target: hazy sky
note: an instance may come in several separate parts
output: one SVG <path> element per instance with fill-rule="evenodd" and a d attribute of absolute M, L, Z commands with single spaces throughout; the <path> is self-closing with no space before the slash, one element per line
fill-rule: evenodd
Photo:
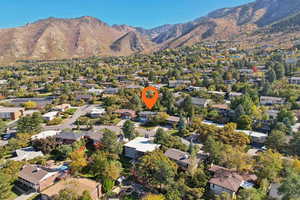
<path fill-rule="evenodd" d="M 91 16 L 96 17 L 109 24 L 126 24 L 134 26 L 139 26 L 149 28 L 164 24 L 182 23 L 205 15 L 209 12 L 219 8 L 235 6 L 254 1 L 255 0 L 1 0 L 0 24 L 0 28 L 19 26 L 40 19 L 51 17 L 70 18 L 84 16 Z"/>

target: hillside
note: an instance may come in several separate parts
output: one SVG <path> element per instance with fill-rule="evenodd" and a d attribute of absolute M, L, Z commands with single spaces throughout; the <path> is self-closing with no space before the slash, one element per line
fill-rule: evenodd
<path fill-rule="evenodd" d="M 136 53 L 147 53 L 166 48 L 175 48 L 187 45 L 191 45 L 206 40 L 239 40 L 242 46 L 249 47 L 259 44 L 272 43 L 280 45 L 280 41 L 289 36 L 281 33 L 287 33 L 295 37 L 299 35 L 300 0 L 258 0 L 254 2 L 231 8 L 225 8 L 214 11 L 205 16 L 186 23 L 170 25 L 171 24 L 164 25 L 151 29 L 147 29 L 125 25 L 116 25 L 110 26 L 103 22 L 93 17 L 83 17 L 71 19 L 65 19 L 49 18 L 32 23 L 25 26 L 7 29 L 0 29 L 0 62 L 14 61 L 24 59 L 56 59 L 95 56 L 113 56 L 128 55 Z M 265 36 L 271 33 L 266 40 Z"/>

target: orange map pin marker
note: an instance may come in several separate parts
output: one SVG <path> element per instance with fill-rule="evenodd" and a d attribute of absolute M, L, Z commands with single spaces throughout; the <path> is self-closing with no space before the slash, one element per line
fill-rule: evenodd
<path fill-rule="evenodd" d="M 155 87 L 151 86 L 144 88 L 142 92 L 142 99 L 147 107 L 147 108 L 152 109 L 152 108 L 155 104 L 157 101 L 159 97 L 159 93 L 157 89 Z M 153 93 L 154 93 L 152 97 L 150 98 L 147 97 L 147 92 L 149 91 Z"/>

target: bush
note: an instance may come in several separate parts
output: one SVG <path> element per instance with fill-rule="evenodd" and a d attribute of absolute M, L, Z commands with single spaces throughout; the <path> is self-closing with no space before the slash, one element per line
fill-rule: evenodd
<path fill-rule="evenodd" d="M 70 115 L 73 115 L 77 110 L 77 108 L 71 108 L 67 110 L 63 113 Z"/>
<path fill-rule="evenodd" d="M 59 117 L 57 118 L 56 118 L 50 121 L 48 121 L 47 125 L 49 126 L 58 125 L 62 123 L 63 119 Z"/>

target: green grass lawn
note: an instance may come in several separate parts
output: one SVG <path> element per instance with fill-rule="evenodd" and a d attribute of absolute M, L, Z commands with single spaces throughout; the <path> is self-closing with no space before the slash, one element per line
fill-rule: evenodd
<path fill-rule="evenodd" d="M 18 197 L 18 194 L 14 193 L 16 192 L 11 191 L 11 194 L 9 198 L 7 199 L 9 200 L 13 200 Z"/>

